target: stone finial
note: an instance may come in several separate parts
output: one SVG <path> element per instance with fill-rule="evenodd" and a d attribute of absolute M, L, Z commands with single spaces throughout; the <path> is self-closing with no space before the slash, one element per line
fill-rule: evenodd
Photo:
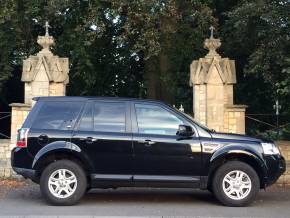
<path fill-rule="evenodd" d="M 215 38 L 213 36 L 213 32 L 215 28 L 213 26 L 209 26 L 211 27 L 209 28 L 211 32 L 210 37 L 211 38 Z"/>
<path fill-rule="evenodd" d="M 46 31 L 45 32 L 45 36 L 49 36 L 49 28 L 51 27 L 48 22 L 47 20 L 45 23 L 45 27 L 44 25 Z"/>
<path fill-rule="evenodd" d="M 207 55 L 205 56 L 210 58 L 213 57 L 220 57 L 220 55 L 216 52 L 216 48 L 217 49 L 221 46 L 221 42 L 220 39 L 218 39 L 214 38 L 213 32 L 215 28 L 212 26 L 209 28 L 211 32 L 210 37 L 211 38 L 206 39 L 204 43 L 204 48 L 208 49 L 209 51 Z"/>
<path fill-rule="evenodd" d="M 48 22 L 46 21 L 44 28 L 45 26 L 45 36 L 38 36 L 37 43 L 41 46 L 42 46 L 43 49 L 39 52 L 39 55 L 44 55 L 42 54 L 48 55 L 52 55 L 51 50 L 50 52 L 50 48 L 53 44 L 54 46 L 54 39 L 53 37 L 49 35 L 49 27 L 50 27 Z"/>
<path fill-rule="evenodd" d="M 184 112 L 184 109 L 182 104 L 181 104 L 178 110 L 182 112 Z"/>

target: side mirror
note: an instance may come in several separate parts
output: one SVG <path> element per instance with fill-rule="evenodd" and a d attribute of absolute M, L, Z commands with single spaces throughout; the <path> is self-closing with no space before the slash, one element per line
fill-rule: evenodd
<path fill-rule="evenodd" d="M 193 129 L 192 128 L 192 127 L 185 125 L 179 125 L 179 126 L 178 130 L 176 134 L 180 136 L 187 137 L 189 137 L 193 135 L 194 133 Z"/>

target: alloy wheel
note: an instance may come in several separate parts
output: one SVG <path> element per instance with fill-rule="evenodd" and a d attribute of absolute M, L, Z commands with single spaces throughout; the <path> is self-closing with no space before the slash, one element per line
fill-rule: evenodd
<path fill-rule="evenodd" d="M 251 191 L 252 187 L 252 183 L 250 178 L 245 172 L 238 170 L 234 170 L 225 175 L 225 176 L 222 183 L 224 193 L 230 198 L 234 200 L 241 200 L 247 197 Z"/>
<path fill-rule="evenodd" d="M 61 198 L 67 198 L 71 196 L 75 191 L 77 187 L 77 179 L 75 175 L 72 171 L 65 169 L 59 169 L 55 171 L 54 171 L 49 178 L 48 182 L 48 186 L 49 190 L 54 197 Z"/>

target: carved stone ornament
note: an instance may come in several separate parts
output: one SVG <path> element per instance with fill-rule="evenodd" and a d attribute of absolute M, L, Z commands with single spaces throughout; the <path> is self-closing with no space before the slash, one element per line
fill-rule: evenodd
<path fill-rule="evenodd" d="M 190 85 L 199 84 L 206 84 L 211 76 L 212 72 L 217 71 L 221 79 L 224 84 L 236 84 L 236 78 L 235 61 L 228 58 L 222 58 L 216 51 L 221 45 L 221 40 L 213 37 L 213 27 L 211 27 L 211 36 L 204 41 L 204 47 L 209 51 L 207 55 L 203 58 L 193 61 L 190 67 Z"/>
<path fill-rule="evenodd" d="M 62 82 L 66 85 L 69 81 L 69 63 L 68 58 L 61 58 L 55 55 L 51 52 L 50 47 L 54 45 L 54 38 L 49 35 L 48 28 L 49 26 L 47 22 L 45 26 L 46 30 L 45 36 L 38 36 L 37 42 L 43 48 L 40 52 L 35 55 L 30 56 L 29 58 L 23 61 L 23 71 L 21 80 L 24 82 L 33 82 L 40 70 L 44 68 L 49 82 L 58 82 L 58 83 Z"/>
<path fill-rule="evenodd" d="M 205 56 L 208 57 L 212 57 L 216 56 L 220 57 L 220 55 L 215 51 L 221 46 L 221 42 L 220 39 L 210 38 L 208 39 L 206 39 L 204 43 L 204 48 L 208 49 L 209 51 L 207 55 Z"/>

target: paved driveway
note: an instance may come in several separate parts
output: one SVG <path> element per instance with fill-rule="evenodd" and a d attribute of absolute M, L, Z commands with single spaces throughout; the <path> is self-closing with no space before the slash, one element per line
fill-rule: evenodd
<path fill-rule="evenodd" d="M 170 216 L 218 217 L 269 217 L 273 218 L 284 217 L 290 218 L 290 189 L 272 188 L 266 191 L 261 191 L 256 201 L 250 207 L 236 208 L 225 207 L 220 205 L 209 192 L 205 191 L 185 189 L 171 189 L 125 188 L 114 190 L 109 189 L 105 190 L 95 190 L 86 194 L 82 201 L 78 205 L 69 207 L 53 206 L 48 206 L 41 196 L 38 185 L 30 183 L 23 183 L 6 187 L 0 183 L 0 216 L 24 216 L 28 217 L 33 215 L 34 217 L 45 216 L 65 216 L 69 217 L 76 216 Z"/>

